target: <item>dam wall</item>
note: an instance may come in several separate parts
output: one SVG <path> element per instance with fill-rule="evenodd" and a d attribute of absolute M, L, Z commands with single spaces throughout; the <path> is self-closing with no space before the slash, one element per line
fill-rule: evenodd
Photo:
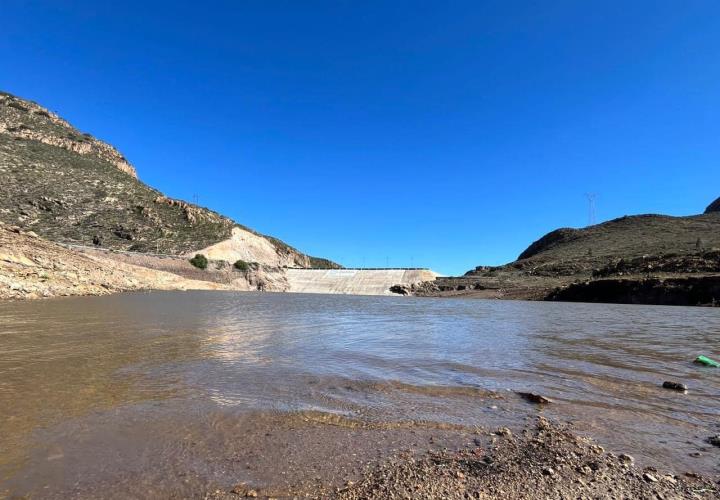
<path fill-rule="evenodd" d="M 388 290 L 392 285 L 401 284 L 411 284 L 435 280 L 438 274 L 428 269 L 301 269 L 293 268 L 286 270 L 289 285 L 288 292 L 303 293 L 345 294 L 368 295 L 395 295 Z"/>

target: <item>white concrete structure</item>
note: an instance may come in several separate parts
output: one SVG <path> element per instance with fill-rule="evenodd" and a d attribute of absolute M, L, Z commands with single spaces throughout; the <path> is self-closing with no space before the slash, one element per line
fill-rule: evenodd
<path fill-rule="evenodd" d="M 414 270 L 392 269 L 370 270 L 341 269 L 333 270 L 309 269 L 286 269 L 289 286 L 287 292 L 306 293 L 345 294 L 368 295 L 395 295 L 388 291 L 390 287 L 396 284 L 410 284 L 435 280 L 438 274 L 429 270 Z"/>

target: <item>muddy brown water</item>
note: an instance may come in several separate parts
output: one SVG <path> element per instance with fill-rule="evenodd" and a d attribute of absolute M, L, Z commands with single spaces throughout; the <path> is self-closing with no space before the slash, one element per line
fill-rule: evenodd
<path fill-rule="evenodd" d="M 410 446 L 452 445 L 454 433 L 493 428 L 501 424 L 519 429 L 540 412 L 550 418 L 572 423 L 579 433 L 595 438 L 609 450 L 630 453 L 642 464 L 679 472 L 720 473 L 720 449 L 707 444 L 704 439 L 720 432 L 720 371 L 691 363 L 698 354 L 720 357 L 720 314 L 717 309 L 699 308 L 222 292 L 157 292 L 0 304 L 0 496 L 29 495 L 36 498 L 192 496 L 210 488 L 227 488 L 240 481 L 283 492 L 302 481 L 324 481 L 355 472 L 368 460 Z M 519 398 L 514 391 L 531 391 L 555 401 L 542 409 Z M 661 388 L 664 380 L 677 380 L 690 386 L 686 395 Z"/>

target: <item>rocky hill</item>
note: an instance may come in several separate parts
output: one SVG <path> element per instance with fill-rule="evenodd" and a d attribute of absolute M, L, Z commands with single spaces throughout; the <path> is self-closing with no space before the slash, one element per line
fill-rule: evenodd
<path fill-rule="evenodd" d="M 26 231 L 33 231 L 43 238 L 57 242 L 139 252 L 152 252 L 181 255 L 201 250 L 242 235 L 241 242 L 234 245 L 237 252 L 227 256 L 241 255 L 247 260 L 270 265 L 306 267 L 339 267 L 326 259 L 317 259 L 306 255 L 277 239 L 259 234 L 211 210 L 180 200 L 170 198 L 139 181 L 134 168 L 124 156 L 111 146 L 79 131 L 60 117 L 35 103 L 0 92 L 0 220 Z M 243 242 L 251 242 L 250 251 L 242 248 Z"/>
<path fill-rule="evenodd" d="M 701 215 L 686 217 L 674 217 L 659 215 L 649 215 L 627 216 L 582 229 L 562 228 L 549 233 L 533 243 L 518 256 L 518 261 L 531 259 L 533 263 L 554 262 L 575 262 L 587 271 L 599 265 L 604 265 L 609 258 L 630 258 L 645 255 L 674 254 L 686 254 L 705 248 L 720 247 L 720 217 L 715 213 L 708 213 Z"/>
<path fill-rule="evenodd" d="M 441 278 L 434 282 L 420 285 L 409 292 L 418 295 L 456 295 L 504 298 L 571 300 L 574 295 L 580 300 L 589 300 L 593 297 L 598 301 L 652 303 L 690 303 L 695 296 L 712 303 L 718 291 L 717 282 L 720 269 L 720 212 L 712 208 L 720 203 L 716 201 L 701 215 L 682 217 L 655 215 L 628 216 L 581 229 L 563 228 L 552 231 L 531 244 L 514 262 L 500 266 L 479 266 L 461 277 Z M 694 289 L 692 297 L 684 292 L 683 283 L 687 283 L 687 290 Z M 700 287 L 708 288 L 701 293 Z"/>

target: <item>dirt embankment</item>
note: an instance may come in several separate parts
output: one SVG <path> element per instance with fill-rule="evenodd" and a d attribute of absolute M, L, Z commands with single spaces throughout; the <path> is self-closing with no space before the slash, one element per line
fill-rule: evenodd
<path fill-rule="evenodd" d="M 147 289 L 170 290 L 203 289 L 232 289 L 223 284 L 184 278 L 175 274 L 142 267 L 97 256 L 85 255 L 40 238 L 32 232 L 25 233 L 16 228 L 0 224 L 0 299 L 21 299 L 76 295 L 103 295 L 116 292 Z"/>
<path fill-rule="evenodd" d="M 100 248 L 83 247 L 77 250 L 85 254 L 90 255 L 147 268 L 171 273 L 187 279 L 212 282 L 228 286 L 233 290 L 244 291 L 288 291 L 289 285 L 285 270 L 281 268 L 254 263 L 248 265 L 247 270 L 239 270 L 229 262 L 225 260 L 209 260 L 207 269 L 199 269 L 192 265 L 187 257 L 155 254 L 146 254 L 131 252 L 114 251 Z"/>

